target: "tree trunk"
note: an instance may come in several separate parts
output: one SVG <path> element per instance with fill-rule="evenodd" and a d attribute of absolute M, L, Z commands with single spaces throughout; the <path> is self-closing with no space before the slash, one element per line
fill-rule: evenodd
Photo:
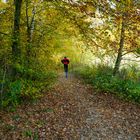
<path fill-rule="evenodd" d="M 113 73 L 114 77 L 119 71 L 119 70 L 122 58 L 122 55 L 124 43 L 125 32 L 125 28 L 124 25 L 125 27 L 124 20 L 122 17 L 121 30 L 120 41 L 119 46 L 118 53 L 114 68 Z"/>
<path fill-rule="evenodd" d="M 26 0 L 26 18 L 27 22 L 26 20 L 27 30 L 27 43 L 26 50 L 26 54 L 27 58 L 26 56 L 27 62 L 27 67 L 31 66 L 30 65 L 31 50 L 32 42 L 32 36 L 34 28 L 34 24 L 35 12 L 35 5 L 32 10 L 32 15 L 31 20 L 29 20 L 28 9 L 29 2 L 30 1 Z"/>
<path fill-rule="evenodd" d="M 14 6 L 15 5 L 14 21 L 13 37 L 12 44 L 12 51 L 13 61 L 13 65 L 18 64 L 16 63 L 20 63 L 21 59 L 20 61 L 21 54 L 20 41 L 20 22 L 21 8 L 22 0 L 15 0 Z M 13 68 L 12 75 L 15 77 L 17 74 L 17 72 L 15 68 Z"/>

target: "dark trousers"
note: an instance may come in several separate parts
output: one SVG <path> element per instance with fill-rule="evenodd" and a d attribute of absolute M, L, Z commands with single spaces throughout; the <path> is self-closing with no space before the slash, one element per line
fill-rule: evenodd
<path fill-rule="evenodd" d="M 64 64 L 64 71 L 67 72 L 68 72 L 68 65 Z"/>
<path fill-rule="evenodd" d="M 68 65 L 65 65 L 64 63 L 64 68 L 66 79 L 68 76 Z"/>

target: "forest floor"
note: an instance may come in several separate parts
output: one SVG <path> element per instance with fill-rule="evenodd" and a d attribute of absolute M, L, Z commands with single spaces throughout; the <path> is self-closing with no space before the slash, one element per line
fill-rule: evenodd
<path fill-rule="evenodd" d="M 16 111 L 12 112 L 0 111 L 0 140 L 140 140 L 140 105 L 133 103 L 127 102 L 120 99 L 113 95 L 104 93 L 96 93 L 94 89 L 89 85 L 84 83 L 81 79 L 77 79 L 76 77 L 71 74 L 68 79 L 65 79 L 63 75 L 60 75 L 58 82 L 54 85 L 53 89 L 46 93 L 44 95 L 41 99 L 36 101 L 32 103 L 28 103 L 18 107 Z"/>

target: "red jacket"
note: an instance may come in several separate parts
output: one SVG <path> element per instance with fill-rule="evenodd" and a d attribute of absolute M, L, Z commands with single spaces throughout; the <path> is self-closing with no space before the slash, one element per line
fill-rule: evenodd
<path fill-rule="evenodd" d="M 65 58 L 60 61 L 65 65 L 68 65 L 69 63 L 69 59 Z"/>

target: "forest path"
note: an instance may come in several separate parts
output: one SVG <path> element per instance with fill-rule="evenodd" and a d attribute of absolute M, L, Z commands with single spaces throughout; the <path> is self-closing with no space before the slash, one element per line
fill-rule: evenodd
<path fill-rule="evenodd" d="M 108 94 L 97 94 L 91 86 L 87 84 L 84 84 L 82 80 L 75 78 L 75 76 L 71 74 L 67 79 L 62 75 L 59 76 L 58 82 L 54 85 L 53 89 L 42 98 L 36 102 L 19 107 L 16 112 L 7 113 L 1 112 L 0 117 L 0 140 L 140 140 L 140 106 L 138 105 L 123 101 L 112 95 Z"/>

